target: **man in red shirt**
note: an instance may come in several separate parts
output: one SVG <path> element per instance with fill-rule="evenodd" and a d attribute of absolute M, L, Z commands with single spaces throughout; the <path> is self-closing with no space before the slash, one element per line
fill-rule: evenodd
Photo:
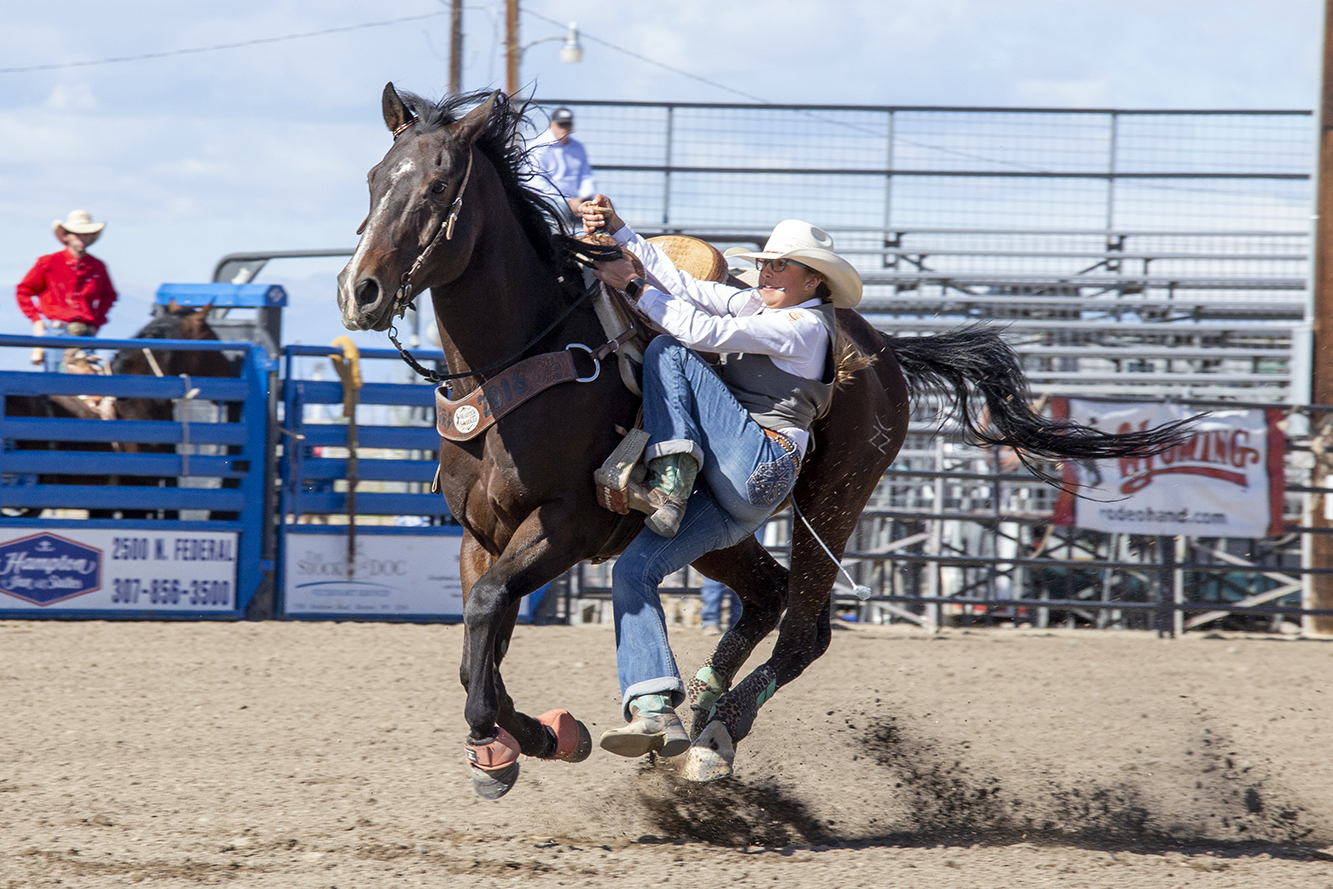
<path fill-rule="evenodd" d="M 75 209 L 62 221 L 53 222 L 54 235 L 66 246 L 65 250 L 40 257 L 18 286 L 16 295 L 20 309 L 33 324 L 33 335 L 42 336 L 47 328 L 60 329 L 73 336 L 93 336 L 105 322 L 107 313 L 117 296 L 104 263 L 85 251 L 99 236 L 106 223 L 93 223 L 87 211 Z M 41 360 L 35 351 L 34 364 Z"/>

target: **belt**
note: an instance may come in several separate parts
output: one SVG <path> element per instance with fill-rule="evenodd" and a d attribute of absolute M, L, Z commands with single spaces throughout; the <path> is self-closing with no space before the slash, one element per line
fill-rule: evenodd
<path fill-rule="evenodd" d="M 764 428 L 763 431 L 765 435 L 779 444 L 782 448 L 788 457 L 790 457 L 798 473 L 801 462 L 801 458 L 797 446 L 786 436 L 780 433 L 770 429 Z"/>

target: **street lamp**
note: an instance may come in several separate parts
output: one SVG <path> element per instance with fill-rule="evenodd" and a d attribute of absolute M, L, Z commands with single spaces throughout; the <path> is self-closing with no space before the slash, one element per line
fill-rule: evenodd
<path fill-rule="evenodd" d="M 576 22 L 571 22 L 566 37 L 566 41 L 560 52 L 560 62 L 565 63 L 581 63 L 583 55 L 583 50 L 579 42 L 579 36 Z"/>

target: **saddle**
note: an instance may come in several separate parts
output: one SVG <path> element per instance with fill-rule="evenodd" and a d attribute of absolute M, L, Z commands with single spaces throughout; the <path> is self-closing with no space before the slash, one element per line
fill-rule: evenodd
<path fill-rule="evenodd" d="M 626 330 L 637 327 L 642 333 L 618 352 L 622 380 L 634 395 L 643 395 L 639 385 L 643 360 L 643 348 L 660 331 L 622 292 L 603 285 L 594 299 L 594 307 L 609 339 L 623 335 Z M 722 283 L 728 281 L 728 267 L 723 254 L 710 244 L 698 238 L 680 235 L 662 235 L 647 241 L 662 250 L 677 268 L 698 279 Z M 603 246 L 614 245 L 613 239 L 604 235 L 588 235 L 583 240 Z M 639 276 L 646 276 L 642 263 L 631 251 L 625 250 Z"/>
<path fill-rule="evenodd" d="M 637 426 L 625 432 L 621 442 L 594 475 L 599 505 L 621 515 L 629 514 L 629 485 L 644 482 L 647 471 L 641 460 L 649 439 L 648 432 Z M 666 235 L 650 239 L 650 243 L 662 250 L 677 268 L 700 280 L 726 282 L 729 275 L 725 256 L 710 244 L 697 238 L 679 235 Z M 634 325 L 653 333 L 642 338 L 642 347 L 658 330 L 622 292 L 603 286 L 596 303 L 598 314 L 609 337 L 621 332 L 615 325 Z M 641 345 L 620 351 L 621 376 L 628 388 L 637 395 L 643 395 L 638 383 L 641 376 L 643 356 Z M 627 250 L 639 274 L 643 274 L 642 263 Z M 609 237 L 590 236 L 597 244 L 613 243 Z"/>
<path fill-rule="evenodd" d="M 117 400 L 116 396 L 77 395 L 79 396 L 52 396 L 52 400 L 64 407 L 76 416 L 87 418 L 91 415 L 103 420 L 116 419 L 115 405 Z M 70 349 L 65 352 L 64 368 L 66 373 L 78 375 L 109 375 L 111 371 L 109 365 L 99 356 L 91 355 L 82 349 Z"/>

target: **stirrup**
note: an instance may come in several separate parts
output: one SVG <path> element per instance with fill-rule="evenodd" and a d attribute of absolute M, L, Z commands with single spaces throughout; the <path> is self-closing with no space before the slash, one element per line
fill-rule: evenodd
<path fill-rule="evenodd" d="M 643 428 L 634 428 L 629 431 L 621 442 L 594 475 L 598 503 L 605 508 L 622 515 L 627 514 L 637 498 L 629 492 L 635 470 L 650 438 L 649 434 Z"/>

